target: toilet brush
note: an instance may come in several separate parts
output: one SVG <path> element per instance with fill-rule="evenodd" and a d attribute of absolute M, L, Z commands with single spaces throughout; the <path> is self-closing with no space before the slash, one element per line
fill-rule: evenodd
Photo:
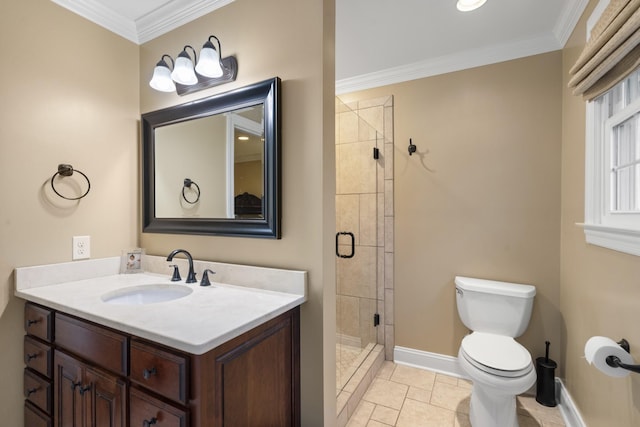
<path fill-rule="evenodd" d="M 549 341 L 545 341 L 546 348 L 545 357 L 538 357 L 536 360 L 537 384 L 536 401 L 544 406 L 555 407 L 557 404 L 555 394 L 555 370 L 557 366 L 557 363 L 549 358 L 549 349 L 550 343 Z"/>

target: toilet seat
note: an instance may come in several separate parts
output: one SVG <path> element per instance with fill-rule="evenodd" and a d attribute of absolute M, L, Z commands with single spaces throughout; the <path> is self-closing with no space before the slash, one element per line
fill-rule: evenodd
<path fill-rule="evenodd" d="M 474 332 L 463 338 L 460 349 L 462 354 L 468 362 L 477 368 L 485 372 L 498 376 L 511 378 L 524 376 L 530 372 L 533 368 L 531 356 L 528 351 L 511 337 L 487 333 L 478 332 Z"/>

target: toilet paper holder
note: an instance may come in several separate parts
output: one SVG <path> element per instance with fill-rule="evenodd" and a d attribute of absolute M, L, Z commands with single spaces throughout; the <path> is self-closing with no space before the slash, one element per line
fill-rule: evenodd
<path fill-rule="evenodd" d="M 607 356 L 605 360 L 608 366 L 616 368 L 621 368 L 636 373 L 640 373 L 640 365 L 631 365 L 621 362 L 620 358 L 611 354 L 610 356 Z M 622 340 L 616 343 L 621 346 L 627 353 L 630 353 L 630 346 L 627 340 L 623 338 Z"/>

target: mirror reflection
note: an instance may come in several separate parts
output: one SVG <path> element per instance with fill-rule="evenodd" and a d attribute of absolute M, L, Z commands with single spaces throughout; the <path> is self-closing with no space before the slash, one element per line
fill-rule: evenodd
<path fill-rule="evenodd" d="M 264 119 L 264 105 L 260 104 L 224 113 L 155 128 L 155 210 L 157 218 L 264 218 Z"/>

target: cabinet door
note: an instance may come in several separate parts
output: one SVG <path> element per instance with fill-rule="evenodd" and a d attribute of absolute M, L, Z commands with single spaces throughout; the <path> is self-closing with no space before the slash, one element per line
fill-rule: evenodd
<path fill-rule="evenodd" d="M 66 354 L 55 350 L 55 390 L 54 395 L 55 409 L 54 413 L 55 427 L 126 427 L 126 384 L 122 379 L 87 365 Z"/>
<path fill-rule="evenodd" d="M 55 350 L 54 361 L 54 427 L 77 427 L 82 426 L 83 412 L 82 397 L 76 389 L 82 384 L 83 365 L 80 362 L 61 352 Z"/>
<path fill-rule="evenodd" d="M 226 427 L 262 426 L 267 427 L 292 427 L 298 425 L 296 394 L 297 366 L 293 354 L 295 328 L 290 318 L 286 318 L 256 336 L 229 349 L 216 358 L 216 379 L 218 394 L 218 416 L 223 419 L 218 422 Z"/>
<path fill-rule="evenodd" d="M 84 426 L 97 427 L 126 427 L 126 386 L 123 380 L 110 374 L 89 367 L 85 367 L 84 378 L 83 384 L 86 384 L 83 394 L 87 408 L 85 422 Z"/>

